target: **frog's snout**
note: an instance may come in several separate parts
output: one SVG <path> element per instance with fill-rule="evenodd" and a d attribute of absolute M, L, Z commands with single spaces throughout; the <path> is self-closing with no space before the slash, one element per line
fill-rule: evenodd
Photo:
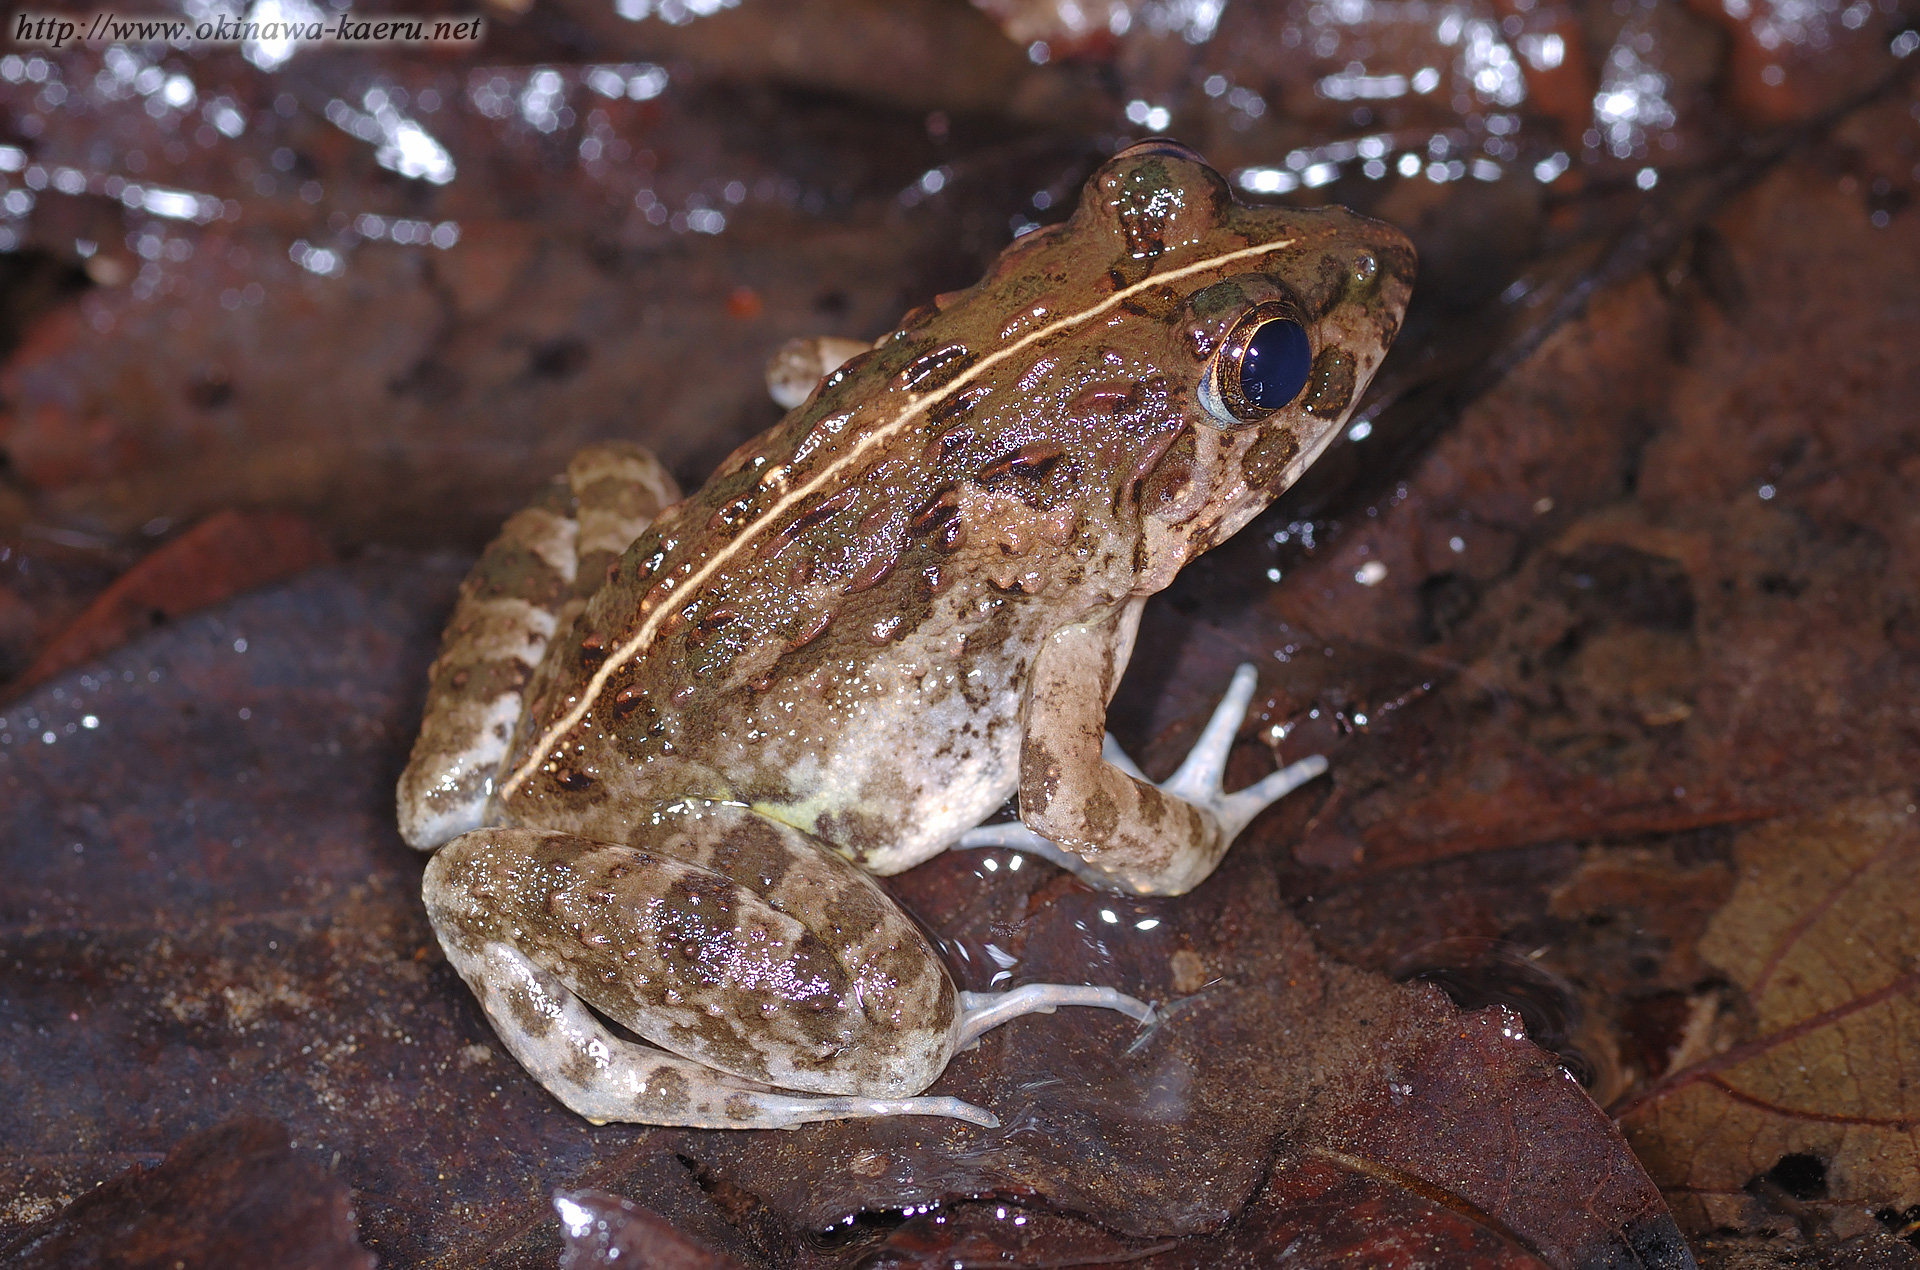
<path fill-rule="evenodd" d="M 1374 288 L 1391 287 L 1403 296 L 1413 287 L 1418 266 L 1417 250 L 1405 234 L 1391 224 L 1355 215 L 1361 243 L 1351 262 L 1350 285 Z"/>

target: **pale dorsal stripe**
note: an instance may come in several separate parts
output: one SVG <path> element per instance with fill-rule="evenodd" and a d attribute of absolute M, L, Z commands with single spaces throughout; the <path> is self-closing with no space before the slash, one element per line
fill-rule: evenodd
<path fill-rule="evenodd" d="M 1287 239 L 1224 253 L 1154 275 L 1119 290 L 1097 304 L 1043 326 L 975 362 L 968 370 L 936 391 L 912 398 L 892 419 L 866 432 L 847 452 L 822 468 L 813 478 L 787 492 L 695 571 L 648 615 L 630 639 L 613 651 L 589 682 L 579 701 L 559 720 L 545 730 L 525 761 L 500 786 L 498 797 L 507 798 L 534 773 L 560 739 L 584 719 L 614 673 L 649 647 L 664 617 L 699 591 L 700 586 L 739 554 L 758 532 L 831 482 L 869 450 L 888 441 L 917 416 L 970 386 L 981 374 L 1039 342 L 1098 317 L 1144 291 L 1239 260 L 1288 248 L 1297 240 Z"/>

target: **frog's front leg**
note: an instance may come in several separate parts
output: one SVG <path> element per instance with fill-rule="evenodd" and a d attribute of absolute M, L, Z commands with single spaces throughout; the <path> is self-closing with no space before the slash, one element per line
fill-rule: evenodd
<path fill-rule="evenodd" d="M 1111 990 L 1038 984 L 997 996 L 958 993 L 922 932 L 861 871 L 801 831 L 730 803 L 686 799 L 656 808 L 642 820 L 648 848 L 599 842 L 562 832 L 511 828 L 478 829 L 447 845 L 428 865 L 423 890 L 430 918 L 450 962 L 472 988 L 510 1052 L 560 1100 L 589 1119 L 710 1127 L 780 1127 L 827 1119 L 904 1114 L 947 1116 L 992 1126 L 992 1115 L 953 1098 L 915 1098 L 976 1035 L 1012 1017 L 1068 1004 L 1107 1006 L 1144 1018 L 1146 1006 Z M 594 1015 L 594 1010 L 644 1039 L 624 1038 Z"/>
<path fill-rule="evenodd" d="M 1112 633 L 1102 625 L 1082 624 L 1056 631 L 1042 647 L 1031 669 L 1025 706 L 1019 806 L 1024 827 L 989 826 L 964 835 L 961 846 L 1006 845 L 1034 851 L 1064 864 L 1098 886 L 1140 894 L 1181 895 L 1209 876 L 1241 829 L 1269 805 L 1327 769 L 1319 755 L 1298 762 L 1235 794 L 1224 793 L 1222 783 L 1227 755 L 1257 683 L 1253 667 L 1243 665 L 1186 760 L 1170 779 L 1157 786 L 1146 780 L 1104 732 L 1106 709 L 1116 672 Z"/>

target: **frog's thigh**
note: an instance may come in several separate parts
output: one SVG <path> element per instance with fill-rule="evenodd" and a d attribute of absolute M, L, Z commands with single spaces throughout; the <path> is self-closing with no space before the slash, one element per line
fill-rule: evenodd
<path fill-rule="evenodd" d="M 464 580 L 432 668 L 421 731 L 397 790 L 400 831 L 408 844 L 428 850 L 481 823 L 494 778 L 520 718 L 524 690 L 555 629 L 558 611 L 572 592 L 576 574 L 576 527 L 571 490 L 555 481 L 530 506 L 510 518 Z"/>
<path fill-rule="evenodd" d="M 483 823 L 487 800 L 518 723 L 531 678 L 556 630 L 565 627 L 604 578 L 608 567 L 666 503 L 679 497 L 672 479 L 651 454 L 636 445 L 605 443 L 583 449 L 571 462 L 565 479 L 553 482 L 531 505 L 508 520 L 464 581 L 432 669 L 421 732 L 397 791 L 401 834 L 410 845 L 428 850 Z"/>
<path fill-rule="evenodd" d="M 1214 815 L 1150 784 L 1102 757 L 1107 702 L 1114 674 L 1112 630 L 1098 625 L 1075 625 L 1054 633 L 1043 645 L 1031 669 L 1024 711 L 1019 803 L 1023 823 L 1034 832 L 1077 855 L 1124 890 L 1145 894 L 1182 894 L 1205 879 L 1218 863 L 1232 839 Z"/>
<path fill-rule="evenodd" d="M 581 449 L 568 464 L 567 479 L 576 501 L 578 527 L 575 594 L 583 601 L 605 582 L 608 570 L 665 506 L 678 501 L 681 495 L 671 475 L 651 452 L 631 442 L 604 442 Z"/>
<path fill-rule="evenodd" d="M 957 1039 L 958 1009 L 953 986 L 919 930 L 858 870 L 812 845 L 805 835 L 733 805 L 677 804 L 653 818 L 658 850 L 603 843 L 559 832 L 483 828 L 451 843 L 429 864 L 423 888 L 428 912 L 450 961 L 473 988 L 510 1051 L 560 1099 L 589 1118 L 712 1126 L 761 1126 L 865 1114 L 971 1115 L 962 1103 L 909 1098 L 943 1071 Z M 618 1036 L 583 1008 L 582 1001 L 672 1055 Z"/>

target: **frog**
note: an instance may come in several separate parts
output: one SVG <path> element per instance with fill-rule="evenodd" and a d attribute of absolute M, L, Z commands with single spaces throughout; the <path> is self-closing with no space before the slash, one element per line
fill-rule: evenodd
<path fill-rule="evenodd" d="M 842 1118 L 921 1114 L 994 1127 L 991 1110 L 927 1092 L 957 1054 L 1009 1019 L 1078 1005 L 1150 1020 L 1153 1007 L 1111 985 L 1029 982 L 1001 992 L 962 992 L 932 939 L 876 882 L 952 849 L 1002 845 L 1069 867 L 1090 885 L 1137 896 L 1178 896 L 1201 884 L 1254 815 L 1327 768 L 1316 756 L 1224 793 L 1224 763 L 1257 681 L 1243 665 L 1186 761 L 1166 782 L 1151 782 L 1106 733 L 1106 712 L 1133 651 L 1145 601 L 1289 489 L 1341 432 L 1402 323 L 1417 261 L 1402 233 L 1345 209 L 1245 205 L 1193 149 L 1159 138 L 1124 148 L 1093 171 L 1070 218 L 1016 237 L 974 287 L 935 296 L 870 345 L 836 341 L 784 356 L 792 408 L 684 498 L 660 460 L 631 442 L 592 444 L 503 527 L 462 585 L 430 677 L 421 730 L 397 792 L 401 837 L 428 853 L 422 896 L 440 947 L 511 1055 L 559 1101 L 591 1122 L 773 1129 Z M 1017 794 L 1018 823 L 982 824 Z"/>

